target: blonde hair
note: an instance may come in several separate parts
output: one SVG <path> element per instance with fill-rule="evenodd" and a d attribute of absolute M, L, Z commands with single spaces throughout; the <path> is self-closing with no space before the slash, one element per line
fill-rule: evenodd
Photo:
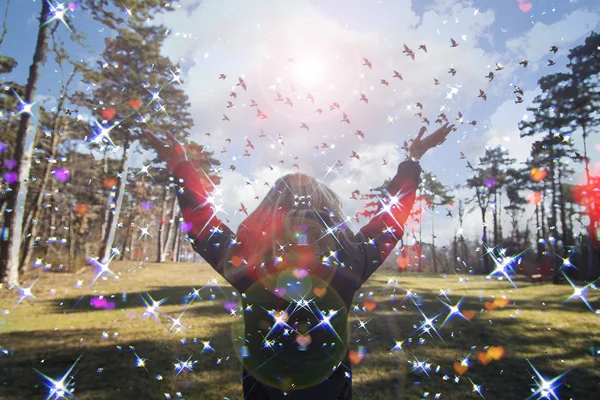
<path fill-rule="evenodd" d="M 346 224 L 349 220 L 342 211 L 342 200 L 331 189 L 311 176 L 301 173 L 292 173 L 279 178 L 274 184 L 259 205 L 239 226 L 236 236 L 241 245 L 230 246 L 222 260 L 222 268 L 229 281 L 235 280 L 235 276 L 241 273 L 242 267 L 237 272 L 231 263 L 234 256 L 242 257 L 246 266 L 254 269 L 281 255 L 283 246 L 305 246 L 313 249 L 315 265 L 319 263 L 338 250 L 346 251 L 350 247 L 358 246 L 353 233 Z M 269 275 L 276 271 L 270 270 L 264 272 Z M 335 263 L 338 258 L 331 257 Z"/>

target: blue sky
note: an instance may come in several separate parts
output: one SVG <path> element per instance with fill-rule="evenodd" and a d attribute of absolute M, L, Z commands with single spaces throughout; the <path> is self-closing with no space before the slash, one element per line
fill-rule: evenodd
<path fill-rule="evenodd" d="M 295 163 L 334 189 L 344 200 L 346 213 L 351 214 L 365 203 L 349 200 L 352 190 L 379 186 L 385 178 L 393 176 L 397 165 L 404 157 L 397 146 L 417 133 L 422 121 L 414 115 L 416 101 L 425 104 L 424 114 L 433 122 L 441 109 L 453 120 L 460 110 L 466 120 L 445 144 L 425 156 L 421 164 L 448 185 L 463 183 L 469 172 L 458 155 L 462 150 L 473 163 L 487 146 L 502 144 L 521 162 L 527 155 L 531 141 L 520 139 L 517 126 L 537 93 L 536 82 L 542 75 L 565 70 L 567 50 L 582 43 L 592 30 L 600 31 L 600 2 L 592 0 L 523 1 L 532 5 L 527 12 L 520 10 L 518 1 L 404 0 L 319 1 L 225 0 L 182 1 L 176 10 L 156 18 L 171 30 L 163 52 L 183 67 L 184 88 L 190 98 L 196 127 L 191 138 L 212 148 L 222 161 L 223 206 L 234 230 L 243 218 L 237 211 L 241 202 L 251 210 L 267 192 L 264 182 L 273 183 L 277 177 L 296 170 L 290 167 Z M 12 0 L 9 12 L 8 33 L 0 52 L 18 59 L 18 70 L 3 79 L 25 82 L 36 38 L 40 0 Z M 66 27 L 58 28 L 71 54 L 90 61 L 103 50 L 103 38 L 110 34 L 79 9 L 71 14 L 71 23 L 87 35 L 88 50 L 68 42 Z M 63 74 L 49 56 L 38 85 L 39 100 L 54 105 Z M 442 240 L 450 238 L 458 226 L 456 219 L 449 219 L 443 210 L 435 217 L 445 221 L 436 233 Z M 240 92 L 233 109 L 224 108 L 235 82 L 242 75 L 249 85 L 248 92 Z M 477 236 L 481 229 L 477 213 L 470 214 L 465 223 L 465 236 Z M 249 103 L 253 98 L 270 117 L 268 121 L 259 121 Z M 276 91 L 294 99 L 294 109 L 273 101 Z M 317 117 L 312 106 L 303 96 L 310 91 L 325 113 Z M 589 150 L 596 171 L 598 159 L 597 139 L 591 136 Z M 251 157 L 242 157 L 246 136 L 257 146 Z M 514 105 L 513 85 L 523 88 L 525 103 Z M 417 53 L 414 62 L 401 53 L 404 42 Z M 504 67 L 490 83 L 484 76 L 498 64 Z M 328 104 L 336 100 L 343 105 L 340 113 L 328 112 Z M 345 164 L 329 175 L 326 168 L 339 159 Z M 343 110 L 352 120 L 350 126 L 339 122 Z M 392 69 L 403 72 L 404 82 L 391 77 Z M 486 103 L 476 97 L 480 88 L 489 94 Z M 362 66 L 362 56 L 372 61 L 372 70 Z M 531 62 L 526 70 L 517 64 L 523 57 Z M 331 148 L 315 151 L 313 146 L 328 142 Z M 353 149 L 361 155 L 361 160 L 348 158 Z M 353 132 L 358 129 L 366 133 L 363 142 Z M 135 165 L 142 165 L 146 158 L 136 154 Z M 290 56 L 297 59 L 296 68 L 285 62 Z M 552 44 L 560 47 L 556 56 L 548 51 Z M 310 133 L 299 128 L 301 121 L 310 125 Z M 417 49 L 419 43 L 428 45 L 428 54 Z M 368 105 L 358 99 L 361 92 L 369 97 Z M 457 48 L 450 48 L 450 37 L 460 42 Z M 576 132 L 572 138 L 577 147 L 582 145 Z M 391 83 L 389 88 L 378 82 L 383 77 Z M 447 73 L 450 67 L 458 70 L 454 78 Z M 217 79 L 219 72 L 228 74 L 225 81 Z M 549 58 L 557 62 L 553 67 L 545 66 Z M 230 122 L 221 121 L 223 112 L 231 118 Z M 269 138 L 257 138 L 262 128 Z M 279 134 L 285 139 L 285 145 L 276 142 Z M 433 86 L 433 78 L 440 79 L 440 86 Z M 290 83 L 299 89 L 292 94 Z M 477 119 L 476 127 L 466 123 Z"/>

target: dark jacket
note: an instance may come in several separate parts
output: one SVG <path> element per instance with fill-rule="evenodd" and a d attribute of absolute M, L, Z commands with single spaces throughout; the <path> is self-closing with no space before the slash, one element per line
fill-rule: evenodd
<path fill-rule="evenodd" d="M 329 282 L 302 279 L 287 281 L 288 291 L 309 284 L 321 291 L 302 298 L 308 301 L 303 303 L 295 298 L 290 302 L 256 280 L 248 265 L 234 267 L 231 260 L 222 261 L 229 246 L 241 246 L 252 237 L 246 232 L 245 240 L 238 240 L 243 236 L 240 228 L 237 235 L 214 215 L 210 203 L 205 201 L 213 186 L 206 177 L 199 175 L 190 162 L 182 162 L 173 170 L 181 189 L 177 193 L 184 220 L 188 223 L 188 236 L 193 249 L 241 294 L 246 337 L 239 339 L 239 350 L 243 368 L 242 380 L 245 399 L 308 399 L 347 400 L 352 398 L 351 365 L 349 358 L 349 335 L 347 324 L 354 294 L 385 260 L 403 235 L 403 226 L 413 206 L 421 171 L 419 164 L 412 161 L 405 161 L 398 166 L 397 173 L 387 187 L 388 194 L 398 199 L 396 204 L 379 205 L 379 211 L 353 238 L 358 245 L 352 248 L 342 244 Z"/>

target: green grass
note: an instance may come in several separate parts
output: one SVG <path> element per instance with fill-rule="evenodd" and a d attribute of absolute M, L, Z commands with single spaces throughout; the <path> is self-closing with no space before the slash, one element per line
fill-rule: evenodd
<path fill-rule="evenodd" d="M 165 264 L 116 262 L 111 265 L 119 278 L 99 279 L 89 288 L 93 276 L 90 271 L 78 275 L 43 272 L 31 291 L 38 299 L 25 298 L 17 307 L 18 290 L 0 289 L 0 348 L 0 399 L 45 399 L 48 392 L 36 370 L 53 378 L 59 378 L 81 356 L 73 371 L 77 399 L 165 399 L 167 393 L 175 400 L 179 391 L 184 399 L 242 399 L 240 363 L 232 344 L 231 333 L 233 318 L 224 308 L 225 295 L 232 299 L 232 289 L 219 277 L 224 293 L 214 287 L 206 287 L 200 292 L 202 299 L 194 302 L 182 318 L 183 332 L 168 331 L 172 324 L 168 316 L 177 318 L 185 308 L 182 299 L 195 288 L 200 289 L 218 275 L 205 264 Z M 369 351 L 359 364 L 353 366 L 354 399 L 420 399 L 428 392 L 430 399 L 441 392 L 440 399 L 478 399 L 471 382 L 482 386 L 482 395 L 487 399 L 526 399 L 531 393 L 533 371 L 527 359 L 548 379 L 567 372 L 560 388 L 560 399 L 595 399 L 600 387 L 600 364 L 590 355 L 589 346 L 600 345 L 600 318 L 577 298 L 565 303 L 574 290 L 568 285 L 534 284 L 517 280 L 517 290 L 507 281 L 488 280 L 479 276 L 470 276 L 461 284 L 457 276 L 405 275 L 395 276 L 401 286 L 423 296 L 423 311 L 428 317 L 443 312 L 434 325 L 439 329 L 448 311 L 440 301 L 440 289 L 446 290 L 452 304 L 463 298 L 462 309 L 476 312 L 471 322 L 456 317 L 439 330 L 442 340 L 435 335 L 412 333 L 421 316 L 411 300 L 404 300 L 405 290 L 392 286 L 385 289 L 390 273 L 378 271 L 356 295 L 354 303 L 360 305 L 368 298 L 378 304 L 374 311 L 354 311 L 361 320 L 370 320 L 365 329 L 359 328 L 356 315 L 350 315 L 351 351 L 363 345 Z M 159 323 L 151 318 L 142 318 L 144 307 L 140 296 L 147 292 L 156 300 L 168 298 L 160 309 Z M 485 366 L 477 360 L 478 351 L 487 346 L 502 346 L 505 350 L 504 357 Z M 90 305 L 89 298 L 100 294 L 117 303 L 115 310 L 95 310 Z M 196 362 L 193 373 L 174 374 L 175 359 L 187 359 L 191 354 Z M 469 355 L 470 369 L 455 383 L 454 362 Z M 506 308 L 487 311 L 483 303 L 504 296 L 511 302 Z M 408 361 L 417 359 L 432 364 L 428 375 L 414 372 Z M 594 310 L 600 307 L 600 292 L 590 288 L 587 296 Z M 395 340 L 404 340 L 403 352 L 391 351 Z M 145 368 L 135 367 L 136 355 L 147 359 Z M 207 339 L 215 352 L 201 352 Z M 27 286 L 34 281 L 35 275 L 25 280 Z M 82 288 L 75 287 L 78 280 L 83 280 Z"/>

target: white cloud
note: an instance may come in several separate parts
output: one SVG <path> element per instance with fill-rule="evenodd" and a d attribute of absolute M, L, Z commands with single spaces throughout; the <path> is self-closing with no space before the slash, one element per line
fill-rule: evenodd
<path fill-rule="evenodd" d="M 403 158 L 397 146 L 416 134 L 422 123 L 413 104 L 420 102 L 424 105 L 423 116 L 430 118 L 432 132 L 441 107 L 452 122 L 462 112 L 466 121 L 479 120 L 478 126 L 461 125 L 444 146 L 426 155 L 422 165 L 448 184 L 463 182 L 468 171 L 463 160 L 459 161 L 459 151 L 464 151 L 473 160 L 486 146 L 501 143 L 511 150 L 513 157 L 524 159 L 530 146 L 518 137 L 517 124 L 525 113 L 527 103 L 515 105 L 510 84 L 514 80 L 520 85 L 536 82 L 531 74 L 522 78 L 518 60 L 528 57 L 532 63 L 542 60 L 554 39 L 565 39 L 557 44 L 564 50 L 598 23 L 598 15 L 576 10 L 564 20 L 548 26 L 539 22 L 521 37 L 507 42 L 507 52 L 486 51 L 478 45 L 491 39 L 496 15 L 490 10 L 476 11 L 471 2 L 440 1 L 420 17 L 416 15 L 409 0 L 377 2 L 235 1 L 205 1 L 195 9 L 191 1 L 184 1 L 181 8 L 160 18 L 173 32 L 165 43 L 164 52 L 175 61 L 181 60 L 186 73 L 184 87 L 191 101 L 191 111 L 196 123 L 195 140 L 210 147 L 222 161 L 223 200 L 233 229 L 245 216 L 236 212 L 241 201 L 251 210 L 267 192 L 264 182 L 272 183 L 298 162 L 301 170 L 328 184 L 344 199 L 348 215 L 365 204 L 348 200 L 352 190 L 357 189 L 364 193 L 394 175 L 397 165 Z M 452 236 L 457 222 L 449 223 L 443 212 L 438 239 L 443 242 Z M 490 84 L 485 76 L 497 63 L 507 64 Z M 251 157 L 241 157 L 245 149 L 245 136 L 251 139 L 256 148 Z M 479 235 L 481 228 L 475 215 L 465 228 Z M 339 159 L 345 165 L 326 177 L 326 168 Z M 258 108 L 270 117 L 266 120 L 258 119 L 256 107 L 250 107 L 251 99 L 259 103 Z M 415 51 L 415 62 L 402 53 L 404 42 Z M 277 92 L 293 101 L 293 107 L 274 100 Z M 477 98 L 479 88 L 486 90 L 490 97 L 487 102 Z M 242 75 L 247 83 L 247 92 L 235 84 Z M 393 69 L 403 73 L 404 81 L 392 78 Z M 342 111 L 348 114 L 352 124 L 341 123 Z M 329 111 L 329 104 L 339 102 L 342 110 Z M 314 106 L 305 98 L 308 91 L 316 97 Z M 358 128 L 366 134 L 362 142 L 354 133 Z M 525 93 L 526 103 L 535 97 L 534 90 Z M 363 66 L 363 56 L 372 62 L 372 69 Z M 450 48 L 450 37 L 460 42 L 457 48 Z M 369 104 L 359 101 L 360 92 L 367 95 Z M 450 66 L 458 71 L 454 78 L 447 73 Z M 353 150 L 360 154 L 361 160 L 350 159 Z M 303 63 L 308 72 L 293 72 Z M 310 132 L 300 128 L 300 122 L 308 123 Z M 449 100 L 446 96 L 452 87 L 456 93 Z M 330 149 L 313 149 L 325 142 Z M 428 53 L 417 48 L 421 44 L 427 44 Z M 220 73 L 228 74 L 225 81 L 217 79 Z M 386 79 L 390 86 L 380 85 L 380 79 Z M 226 108 L 227 101 L 234 103 L 236 108 Z M 287 61 L 290 57 L 296 58 L 296 66 Z M 433 84 L 434 77 L 442 82 L 438 87 Z M 321 116 L 315 113 L 316 107 L 324 110 Z M 235 173 L 229 170 L 231 163 L 237 166 Z M 233 91 L 237 93 L 237 100 L 228 95 Z M 393 124 L 387 122 L 388 116 L 395 117 Z M 259 139 L 262 128 L 267 136 Z M 231 121 L 222 121 L 224 113 Z M 280 136 L 286 145 L 276 142 Z M 228 153 L 219 153 L 224 145 Z M 382 167 L 384 156 L 389 163 Z M 269 163 L 277 167 L 271 172 Z M 408 103 L 414 108 L 407 112 Z M 291 83 L 298 89 L 293 93 Z"/>

